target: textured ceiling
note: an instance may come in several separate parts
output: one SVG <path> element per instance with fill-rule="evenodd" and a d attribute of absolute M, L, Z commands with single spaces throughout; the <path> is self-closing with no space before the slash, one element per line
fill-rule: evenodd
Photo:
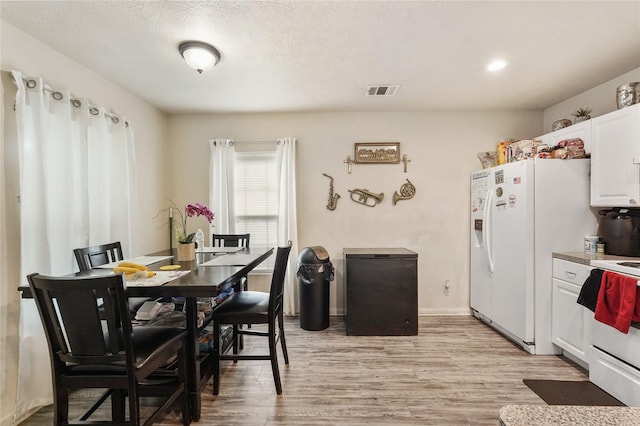
<path fill-rule="evenodd" d="M 640 1 L 242 1 L 1 1 L 0 18 L 38 39 L 67 56 L 167 112 L 352 111 L 379 111 L 497 109 L 542 109 L 634 69 L 640 67 Z M 216 46 L 223 56 L 218 66 L 200 75 L 186 66 L 176 47 L 183 40 L 201 40 Z M 367 84 L 401 84 L 396 97 L 364 97 Z M 508 67 L 500 73 L 488 74 L 483 67 L 496 56 L 508 60 Z"/>

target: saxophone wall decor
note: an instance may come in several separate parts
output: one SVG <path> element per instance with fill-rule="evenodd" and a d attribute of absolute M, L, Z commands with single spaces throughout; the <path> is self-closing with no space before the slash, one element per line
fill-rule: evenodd
<path fill-rule="evenodd" d="M 332 211 L 336 209 L 337 205 L 337 202 L 340 197 L 340 195 L 334 192 L 333 177 L 324 173 L 323 174 L 324 176 L 330 179 L 329 193 L 328 202 L 326 206 L 327 209 Z"/>

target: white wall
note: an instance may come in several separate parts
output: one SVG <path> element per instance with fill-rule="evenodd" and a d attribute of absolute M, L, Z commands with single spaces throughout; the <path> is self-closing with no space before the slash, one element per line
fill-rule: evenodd
<path fill-rule="evenodd" d="M 570 114 L 580 108 L 592 108 L 592 118 L 617 110 L 617 100 L 616 91 L 618 86 L 632 82 L 640 82 L 640 67 L 616 78 L 604 83 L 573 97 L 563 101 L 544 110 L 543 116 L 545 133 L 551 132 L 552 124 L 554 121 L 565 118 L 573 121 L 574 117 Z"/>
<path fill-rule="evenodd" d="M 419 253 L 419 309 L 421 313 L 469 313 L 469 173 L 482 167 L 475 154 L 482 151 L 494 150 L 496 143 L 504 138 L 530 138 L 542 132 L 540 111 L 505 112 L 466 112 L 316 113 L 175 115 L 170 117 L 169 136 L 172 142 L 175 175 L 173 191 L 176 203 L 208 201 L 207 186 L 209 159 L 209 139 L 217 137 L 227 137 L 239 141 L 262 141 L 290 135 L 298 139 L 298 193 L 299 247 L 321 245 L 327 249 L 336 268 L 336 281 L 331 284 L 331 313 L 344 313 L 343 247 L 405 247 Z M 354 165 L 352 174 L 348 174 L 344 159 L 353 153 L 355 142 L 400 142 L 401 154 L 407 154 L 411 161 L 405 175 L 402 164 Z M 347 189 L 366 188 L 373 192 L 385 194 L 383 203 L 373 208 L 353 203 Z M 393 194 L 407 178 L 416 186 L 416 196 L 412 199 L 392 204 Z M 336 211 L 326 210 L 329 181 L 322 173 L 333 175 L 335 191 L 341 195 Z M 451 284 L 449 294 L 445 295 L 442 290 L 445 279 Z"/>
<path fill-rule="evenodd" d="M 166 224 L 166 213 L 154 218 L 160 209 L 165 208 L 169 190 L 170 174 L 167 170 L 171 165 L 168 155 L 166 132 L 167 118 L 164 113 L 99 75 L 92 72 L 35 39 L 3 21 L 0 21 L 0 64 L 5 120 L 2 126 L 4 136 L 2 149 L 5 153 L 4 163 L 0 169 L 7 185 L 6 204 L 8 210 L 6 216 L 1 218 L 5 223 L 9 241 L 20 242 L 17 197 L 18 193 L 17 158 L 15 143 L 15 114 L 12 107 L 16 89 L 7 73 L 13 69 L 19 70 L 28 76 L 40 76 L 53 87 L 69 90 L 76 95 L 85 97 L 95 104 L 122 115 L 133 125 L 137 158 L 137 168 L 139 201 L 138 228 L 133 239 L 137 242 L 136 255 L 166 248 L 168 243 Z M 10 282 L 2 284 L 1 288 L 10 290 L 0 293 L 0 317 L 2 324 L 0 339 L 0 355 L 2 374 L 0 393 L 0 425 L 11 424 L 15 404 L 17 360 L 17 326 L 19 295 L 17 291 L 13 291 L 24 277 L 19 277 L 19 245 L 8 252 L 10 269 L 6 274 Z"/>

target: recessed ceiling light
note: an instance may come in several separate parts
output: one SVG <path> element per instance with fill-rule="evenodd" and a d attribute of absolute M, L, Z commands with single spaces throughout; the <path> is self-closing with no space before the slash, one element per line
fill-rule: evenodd
<path fill-rule="evenodd" d="M 502 60 L 503 59 L 499 59 L 491 62 L 487 65 L 486 69 L 489 71 L 493 72 L 501 70 L 506 67 L 506 61 Z"/>

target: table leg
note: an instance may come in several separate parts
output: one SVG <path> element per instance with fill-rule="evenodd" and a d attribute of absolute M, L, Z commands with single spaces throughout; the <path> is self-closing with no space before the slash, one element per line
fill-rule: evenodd
<path fill-rule="evenodd" d="M 187 375 L 188 389 L 190 396 L 191 413 L 193 422 L 200 420 L 201 410 L 200 381 L 200 363 L 198 359 L 199 350 L 197 336 L 197 301 L 195 297 L 187 297 L 185 303 L 186 322 L 187 332 Z"/>
<path fill-rule="evenodd" d="M 240 334 L 239 336 L 236 332 L 236 328 L 234 326 L 234 338 L 233 342 L 234 342 L 233 348 L 234 350 L 234 354 L 238 354 L 238 350 L 244 350 L 244 335 Z M 248 277 L 246 275 L 238 281 L 234 286 L 234 291 L 244 291 L 248 281 Z M 236 326 L 241 329 L 242 329 L 244 325 L 240 324 Z M 246 326 L 250 329 L 250 324 Z"/>

